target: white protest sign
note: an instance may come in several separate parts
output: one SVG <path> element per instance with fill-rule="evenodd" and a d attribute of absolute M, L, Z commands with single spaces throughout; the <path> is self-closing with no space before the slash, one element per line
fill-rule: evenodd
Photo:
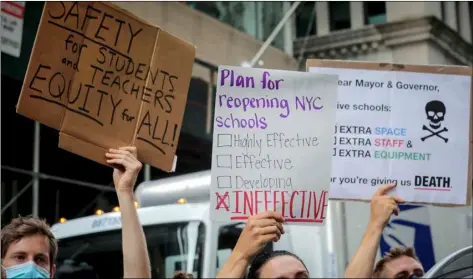
<path fill-rule="evenodd" d="M 1 51 L 14 57 L 20 57 L 23 27 L 25 4 L 22 0 L 21 2 L 1 1 L 1 24 L 2 28 L 1 39 Z"/>
<path fill-rule="evenodd" d="M 469 165 L 471 134 L 471 68 L 464 67 L 396 65 L 372 63 L 318 60 L 308 60 L 308 72 L 339 75 L 339 82 L 336 124 L 335 129 L 332 168 L 332 180 L 330 190 L 330 199 L 369 200 L 378 186 L 390 183 L 398 183 L 393 193 L 411 202 L 435 204 L 464 205 L 470 202 L 471 195 L 469 191 L 471 180 Z"/>
<path fill-rule="evenodd" d="M 337 76 L 299 72 L 220 66 L 218 75 L 215 111 L 212 163 L 211 193 L 211 216 L 213 221 L 245 220 L 250 216 L 265 211 L 276 211 L 281 213 L 287 222 L 317 224 L 323 224 L 327 211 L 333 141 L 336 108 Z"/>

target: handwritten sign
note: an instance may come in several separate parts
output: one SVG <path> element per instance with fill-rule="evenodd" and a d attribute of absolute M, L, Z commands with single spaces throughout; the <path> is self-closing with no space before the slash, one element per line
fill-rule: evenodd
<path fill-rule="evenodd" d="M 127 145 L 138 146 L 140 160 L 153 166 L 167 171 L 171 171 L 180 132 L 195 55 L 195 47 L 111 4 L 103 2 L 46 2 L 20 98 L 17 107 L 18 113 L 47 125 L 60 131 L 59 146 L 65 149 L 95 161 L 105 164 L 104 152 L 109 149 Z"/>
<path fill-rule="evenodd" d="M 389 183 L 398 183 L 393 193 L 400 196 L 409 202 L 450 205 L 465 205 L 471 202 L 472 124 L 471 94 L 472 86 L 472 69 L 467 67 L 453 66 L 420 66 L 320 60 L 308 60 L 307 67 L 310 72 L 339 75 L 339 82 L 337 109 L 337 123 L 334 127 L 332 173 L 330 197 L 334 199 L 369 200 L 378 186 Z"/>
<path fill-rule="evenodd" d="M 1 7 L 0 17 L 1 19 L 1 36 L 0 34 L 1 42 L 0 40 L 1 51 L 14 57 L 20 57 L 22 37 L 23 33 L 23 27 L 25 8 L 25 1 L 3 1 L 0 3 Z"/>
<path fill-rule="evenodd" d="M 211 209 L 212 219 L 216 221 L 243 220 L 262 211 L 278 211 L 284 216 L 286 222 L 316 224 L 323 224 L 327 213 L 328 197 L 328 187 L 330 180 L 333 127 L 335 123 L 337 84 L 338 76 L 275 70 L 255 69 L 220 66 L 219 70 L 216 100 L 213 144 L 211 186 Z"/>

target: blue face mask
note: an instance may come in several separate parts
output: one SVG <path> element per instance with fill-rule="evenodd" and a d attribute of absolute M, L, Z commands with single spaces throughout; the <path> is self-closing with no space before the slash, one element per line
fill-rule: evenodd
<path fill-rule="evenodd" d="M 20 278 L 38 278 L 45 279 L 50 277 L 49 272 L 35 264 L 34 262 L 30 261 L 25 263 L 12 266 L 5 268 L 6 274 L 7 279 Z"/>

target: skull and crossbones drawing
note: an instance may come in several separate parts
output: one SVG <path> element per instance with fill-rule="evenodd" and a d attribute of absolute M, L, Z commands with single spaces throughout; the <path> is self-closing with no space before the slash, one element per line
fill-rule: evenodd
<path fill-rule="evenodd" d="M 422 137 L 421 140 L 424 141 L 435 136 L 441 139 L 446 143 L 448 142 L 448 139 L 440 134 L 447 132 L 449 130 L 445 127 L 442 128 L 442 123 L 444 120 L 446 112 L 446 107 L 441 101 L 435 100 L 427 103 L 425 107 L 425 112 L 429 121 L 429 127 L 423 124 L 422 130 L 430 132 L 427 136 Z"/>

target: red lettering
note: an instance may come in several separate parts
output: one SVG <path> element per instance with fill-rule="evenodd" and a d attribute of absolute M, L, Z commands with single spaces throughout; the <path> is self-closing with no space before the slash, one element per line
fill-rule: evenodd
<path fill-rule="evenodd" d="M 314 218 L 317 219 L 318 217 L 319 212 L 321 207 L 320 201 L 320 199 L 318 204 L 317 202 L 317 197 L 315 192 L 312 192 L 314 199 Z"/>
<path fill-rule="evenodd" d="M 302 195 L 302 202 L 300 212 L 300 218 L 303 218 L 303 212 L 305 205 L 305 195 L 307 191 L 301 191 Z"/>
<path fill-rule="evenodd" d="M 283 217 L 287 217 L 286 214 L 285 210 L 286 206 L 287 203 L 285 199 L 284 194 L 286 194 L 289 192 L 287 191 L 283 191 L 281 192 L 282 198 L 282 212 L 281 212 Z"/>
<path fill-rule="evenodd" d="M 328 192 L 326 191 L 322 191 L 323 199 L 323 203 L 324 205 L 322 209 L 322 214 L 321 219 L 325 219 L 325 208 L 328 207 L 328 203 L 327 196 Z"/>
<path fill-rule="evenodd" d="M 268 197 L 267 194 L 269 194 L 272 192 L 268 191 L 264 191 L 265 205 L 265 211 L 268 211 L 268 204 L 272 202 L 271 201 Z"/>
<path fill-rule="evenodd" d="M 239 196 L 242 191 L 241 190 L 239 191 L 234 191 L 235 194 L 236 192 L 235 210 L 233 213 L 237 214 L 242 212 L 239 211 Z"/>
<path fill-rule="evenodd" d="M 244 194 L 244 213 L 245 215 L 248 214 L 247 211 L 248 208 L 249 214 L 249 215 L 253 215 L 254 213 L 254 209 L 253 211 L 254 206 L 253 201 L 253 192 L 251 191 L 245 191 Z"/>
<path fill-rule="evenodd" d="M 310 214 L 311 203 L 312 197 L 311 193 L 313 192 L 309 192 L 309 198 L 307 211 L 306 218 L 309 218 Z"/>
<path fill-rule="evenodd" d="M 258 197 L 258 193 L 262 193 L 264 191 L 255 191 L 255 204 L 254 202 L 255 208 L 255 214 L 258 214 L 258 210 L 259 206 L 258 204 L 262 202 L 260 201 L 259 201 Z"/>
<path fill-rule="evenodd" d="M 276 212 L 277 210 L 277 204 L 279 203 L 277 197 L 280 195 L 276 195 L 280 192 L 278 191 L 274 191 L 273 194 L 273 206 L 274 210 L 272 211 Z"/>
<path fill-rule="evenodd" d="M 291 218 L 295 218 L 297 217 L 293 214 L 294 204 L 294 197 L 297 195 L 299 195 L 299 192 L 297 191 L 293 191 L 290 199 L 290 216 Z"/>
<path fill-rule="evenodd" d="M 328 209 L 328 191 L 323 190 L 319 192 L 309 191 L 273 191 L 267 190 L 250 191 L 234 190 L 236 205 L 231 209 L 234 216 L 231 217 L 232 220 L 246 220 L 248 216 L 255 215 L 262 211 L 274 210 L 276 212 L 280 212 L 287 222 L 315 223 L 322 223 L 326 216 Z M 228 192 L 221 196 L 217 193 L 218 200 L 217 209 L 224 208 L 228 211 L 229 203 Z"/>
<path fill-rule="evenodd" d="M 230 192 L 225 192 L 222 198 L 218 192 L 216 192 L 217 199 L 217 203 L 216 210 L 220 209 L 220 207 L 224 207 L 226 211 L 230 211 L 229 210 L 228 206 L 225 200 L 228 197 L 229 193 Z"/>

